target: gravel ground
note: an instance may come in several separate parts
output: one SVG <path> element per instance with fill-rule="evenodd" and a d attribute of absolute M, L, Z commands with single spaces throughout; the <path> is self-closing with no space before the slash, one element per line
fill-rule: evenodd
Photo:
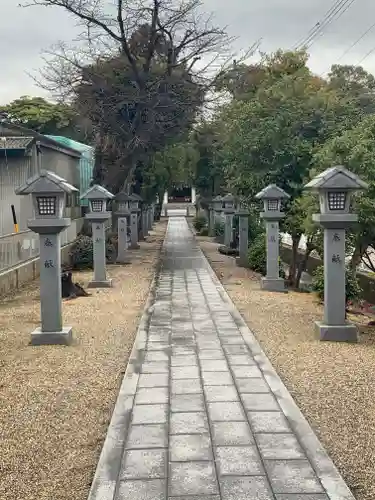
<path fill-rule="evenodd" d="M 375 500 L 375 399 L 374 395 L 375 379 L 375 329 L 365 326 L 368 318 L 362 318 L 360 326 L 361 339 L 359 344 L 321 343 L 316 337 L 313 330 L 314 320 L 322 318 L 322 308 L 312 294 L 290 292 L 286 295 L 259 291 L 259 277 L 250 271 L 236 267 L 234 259 L 217 253 L 217 245 L 207 238 L 197 237 L 202 249 L 234 302 L 303 412 L 337 466 L 358 500 Z M 350 319 L 359 322 L 358 316 Z"/>
<path fill-rule="evenodd" d="M 0 500 L 86 500 L 128 358 L 154 273 L 166 227 L 166 223 L 158 223 L 146 242 L 141 243 L 141 249 L 132 253 L 132 264 L 125 266 L 109 266 L 108 273 L 114 282 L 114 288 L 109 290 L 92 291 L 92 296 L 63 302 L 64 323 L 74 327 L 75 345 L 68 347 L 57 346 L 29 347 L 30 333 L 39 323 L 38 283 L 30 284 L 13 297 L 0 300 Z M 74 273 L 74 280 L 86 285 L 93 272 Z"/>

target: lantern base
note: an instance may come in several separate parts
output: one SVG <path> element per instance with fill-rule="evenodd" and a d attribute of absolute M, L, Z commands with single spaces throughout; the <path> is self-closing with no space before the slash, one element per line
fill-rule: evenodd
<path fill-rule="evenodd" d="M 264 290 L 276 292 L 280 292 L 287 293 L 287 291 L 285 288 L 285 280 L 281 278 L 274 278 L 262 277 L 261 280 L 261 289 Z"/>
<path fill-rule="evenodd" d="M 44 332 L 39 328 L 35 329 L 31 334 L 31 345 L 70 345 L 73 339 L 72 332 L 72 327 L 66 326 L 68 327 L 63 327 L 61 331 L 57 332 Z"/>
<path fill-rule="evenodd" d="M 130 243 L 129 247 L 127 248 L 131 250 L 136 250 L 140 249 L 140 245 L 139 245 L 136 243 Z"/>
<path fill-rule="evenodd" d="M 112 286 L 112 280 L 110 279 L 111 280 L 97 281 L 93 280 L 88 283 L 88 288 L 111 288 Z"/>
<path fill-rule="evenodd" d="M 352 324 L 348 323 L 343 325 L 326 325 L 321 322 L 317 321 L 315 324 L 315 330 L 319 335 L 321 341 L 346 342 L 354 343 L 358 342 L 358 330 L 356 326 Z"/>
<path fill-rule="evenodd" d="M 115 263 L 118 264 L 131 264 L 131 259 L 129 257 L 125 256 L 119 256 L 118 258 L 117 256 Z"/>

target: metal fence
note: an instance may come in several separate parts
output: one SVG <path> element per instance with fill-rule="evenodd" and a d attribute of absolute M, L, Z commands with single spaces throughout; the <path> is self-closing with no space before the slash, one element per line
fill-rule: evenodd
<path fill-rule="evenodd" d="M 29 260 L 39 256 L 39 235 L 29 230 L 18 233 L 0 236 L 0 273 L 1 273 L 13 267 L 21 264 Z M 81 230 L 83 223 L 83 218 L 73 220 L 70 226 L 61 233 L 61 246 L 64 246 L 74 241 Z"/>

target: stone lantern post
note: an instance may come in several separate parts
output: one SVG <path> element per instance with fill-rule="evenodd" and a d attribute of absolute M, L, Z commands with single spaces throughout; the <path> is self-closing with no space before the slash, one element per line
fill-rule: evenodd
<path fill-rule="evenodd" d="M 256 195 L 256 199 L 264 201 L 264 211 L 260 215 L 265 222 L 266 228 L 266 241 L 267 263 L 267 275 L 261 279 L 261 285 L 264 290 L 279 292 L 285 292 L 285 281 L 279 275 L 279 221 L 286 215 L 281 212 L 281 200 L 291 198 L 285 191 L 273 184 L 265 188 Z"/>
<path fill-rule="evenodd" d="M 208 235 L 211 237 L 215 236 L 215 217 L 214 204 L 213 200 L 211 200 L 208 206 Z"/>
<path fill-rule="evenodd" d="M 131 201 L 131 197 L 125 192 L 121 192 L 116 195 L 114 199 L 117 203 L 118 208 L 115 214 L 118 218 L 118 252 L 116 261 L 117 263 L 126 264 L 130 263 L 130 261 L 127 250 L 128 248 L 128 242 L 127 233 L 128 221 L 130 218 L 129 202 Z"/>
<path fill-rule="evenodd" d="M 140 241 L 144 241 L 144 240 L 147 235 L 147 230 L 145 227 L 145 205 L 141 196 L 135 193 L 132 193 L 131 197 L 132 197 L 133 202 L 137 202 L 137 207 L 139 210 L 137 213 L 137 220 L 138 240 Z"/>
<path fill-rule="evenodd" d="M 247 267 L 248 261 L 248 227 L 249 221 L 248 219 L 249 213 L 242 201 L 238 205 L 236 214 L 239 218 L 239 256 L 236 260 L 237 266 Z"/>
<path fill-rule="evenodd" d="M 367 189 L 368 185 L 355 175 L 341 166 L 335 166 L 326 170 L 310 181 L 304 188 L 311 190 L 319 195 L 320 207 L 320 214 L 313 214 L 313 220 L 322 226 L 324 230 L 324 317 L 322 322 L 316 322 L 316 329 L 319 333 L 321 340 L 355 342 L 359 339 L 356 326 L 346 322 L 345 259 L 345 245 L 346 229 L 358 220 L 358 216 L 350 212 L 350 199 L 352 192 Z"/>
<path fill-rule="evenodd" d="M 87 199 L 89 202 L 89 212 L 84 216 L 92 225 L 93 253 L 94 267 L 94 279 L 88 285 L 89 288 L 108 288 L 112 286 L 112 280 L 107 280 L 106 269 L 105 221 L 111 218 L 111 213 L 107 209 L 107 201 L 115 197 L 114 195 L 100 185 L 94 185 L 81 195 L 81 199 Z"/>
<path fill-rule="evenodd" d="M 224 240 L 224 244 L 228 249 L 231 244 L 233 235 L 232 234 L 233 223 L 233 219 L 235 212 L 235 199 L 232 194 L 228 194 L 222 198 L 223 206 L 223 211 L 225 215 L 225 225 Z"/>
<path fill-rule="evenodd" d="M 25 184 L 15 190 L 17 195 L 32 195 L 34 211 L 34 218 L 28 220 L 27 224 L 30 230 L 40 235 L 40 289 L 41 311 L 41 327 L 31 332 L 31 345 L 50 345 L 59 344 L 68 345 L 72 339 L 72 328 L 68 326 L 63 327 L 62 322 L 61 259 L 61 252 L 60 233 L 72 224 L 70 218 L 63 218 L 66 194 L 71 194 L 78 191 L 75 187 L 67 183 L 64 179 L 49 171 L 41 170 L 38 174 L 27 180 Z"/>
<path fill-rule="evenodd" d="M 139 234 L 138 233 L 138 217 L 140 212 L 139 203 L 139 196 L 132 194 L 130 197 L 129 205 L 130 215 L 130 220 L 131 238 L 130 249 L 139 249 L 138 238 Z"/>

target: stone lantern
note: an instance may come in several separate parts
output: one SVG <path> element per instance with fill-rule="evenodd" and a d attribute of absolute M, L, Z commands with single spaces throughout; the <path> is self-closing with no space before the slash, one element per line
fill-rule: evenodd
<path fill-rule="evenodd" d="M 353 192 L 369 188 L 367 184 L 355 175 L 341 166 L 334 166 L 324 171 L 309 182 L 304 188 L 311 190 L 319 195 L 320 209 L 320 214 L 313 214 L 313 220 L 322 226 L 324 230 L 324 317 L 322 322 L 316 322 L 316 328 L 320 335 L 321 340 L 356 342 L 358 338 L 357 326 L 346 322 L 345 259 L 345 245 L 346 229 L 358 220 L 358 216 L 350 212 L 350 199 Z"/>
<path fill-rule="evenodd" d="M 49 171 L 41 170 L 38 174 L 27 180 L 25 184 L 14 191 L 19 195 L 31 195 L 34 209 L 34 218 L 28 220 L 27 224 L 30 230 L 40 235 L 40 289 L 41 311 L 41 327 L 31 332 L 31 345 L 59 344 L 68 345 L 72 339 L 72 327 L 62 327 L 62 300 L 61 277 L 61 252 L 60 233 L 72 224 L 70 218 L 63 218 L 66 196 L 79 191 L 75 187 L 69 184 L 64 179 Z"/>
<path fill-rule="evenodd" d="M 131 193 L 129 202 L 130 218 L 131 240 L 130 249 L 139 249 L 138 240 L 138 217 L 141 210 L 139 206 L 141 200 L 140 196 Z"/>
<path fill-rule="evenodd" d="M 248 261 L 248 221 L 249 213 L 243 202 L 240 201 L 237 206 L 236 214 L 239 219 L 239 256 L 236 260 L 237 266 L 247 267 Z"/>
<path fill-rule="evenodd" d="M 107 211 L 107 202 L 115 197 L 114 195 L 100 185 L 94 185 L 81 195 L 81 199 L 87 199 L 89 203 L 89 212 L 84 216 L 92 225 L 93 251 L 94 269 L 94 279 L 88 285 L 89 288 L 108 288 L 112 286 L 112 280 L 107 280 L 106 271 L 106 256 L 105 233 L 105 221 L 111 218 L 111 212 Z"/>
<path fill-rule="evenodd" d="M 265 222 L 266 228 L 266 242 L 267 264 L 267 270 L 266 277 L 261 278 L 261 285 L 264 290 L 279 292 L 285 292 L 285 281 L 279 275 L 279 221 L 286 216 L 281 210 L 281 203 L 283 199 L 289 199 L 290 197 L 285 191 L 274 184 L 270 184 L 256 195 L 256 199 L 264 201 L 264 210 L 260 215 Z"/>
<path fill-rule="evenodd" d="M 224 245 L 229 248 L 231 244 L 232 239 L 233 218 L 235 213 L 235 199 L 232 194 L 228 194 L 222 198 L 223 207 L 223 211 L 225 215 L 225 222 L 224 241 Z"/>
<path fill-rule="evenodd" d="M 117 203 L 117 211 L 115 214 L 118 218 L 118 250 L 116 262 L 124 264 L 131 263 L 127 252 L 128 247 L 127 230 L 128 223 L 128 219 L 130 219 L 130 214 L 129 203 L 132 199 L 126 192 L 121 192 L 116 195 L 114 199 Z"/>
<path fill-rule="evenodd" d="M 214 208 L 215 202 L 211 200 L 208 205 L 208 235 L 211 237 L 215 236 L 215 212 Z"/>

